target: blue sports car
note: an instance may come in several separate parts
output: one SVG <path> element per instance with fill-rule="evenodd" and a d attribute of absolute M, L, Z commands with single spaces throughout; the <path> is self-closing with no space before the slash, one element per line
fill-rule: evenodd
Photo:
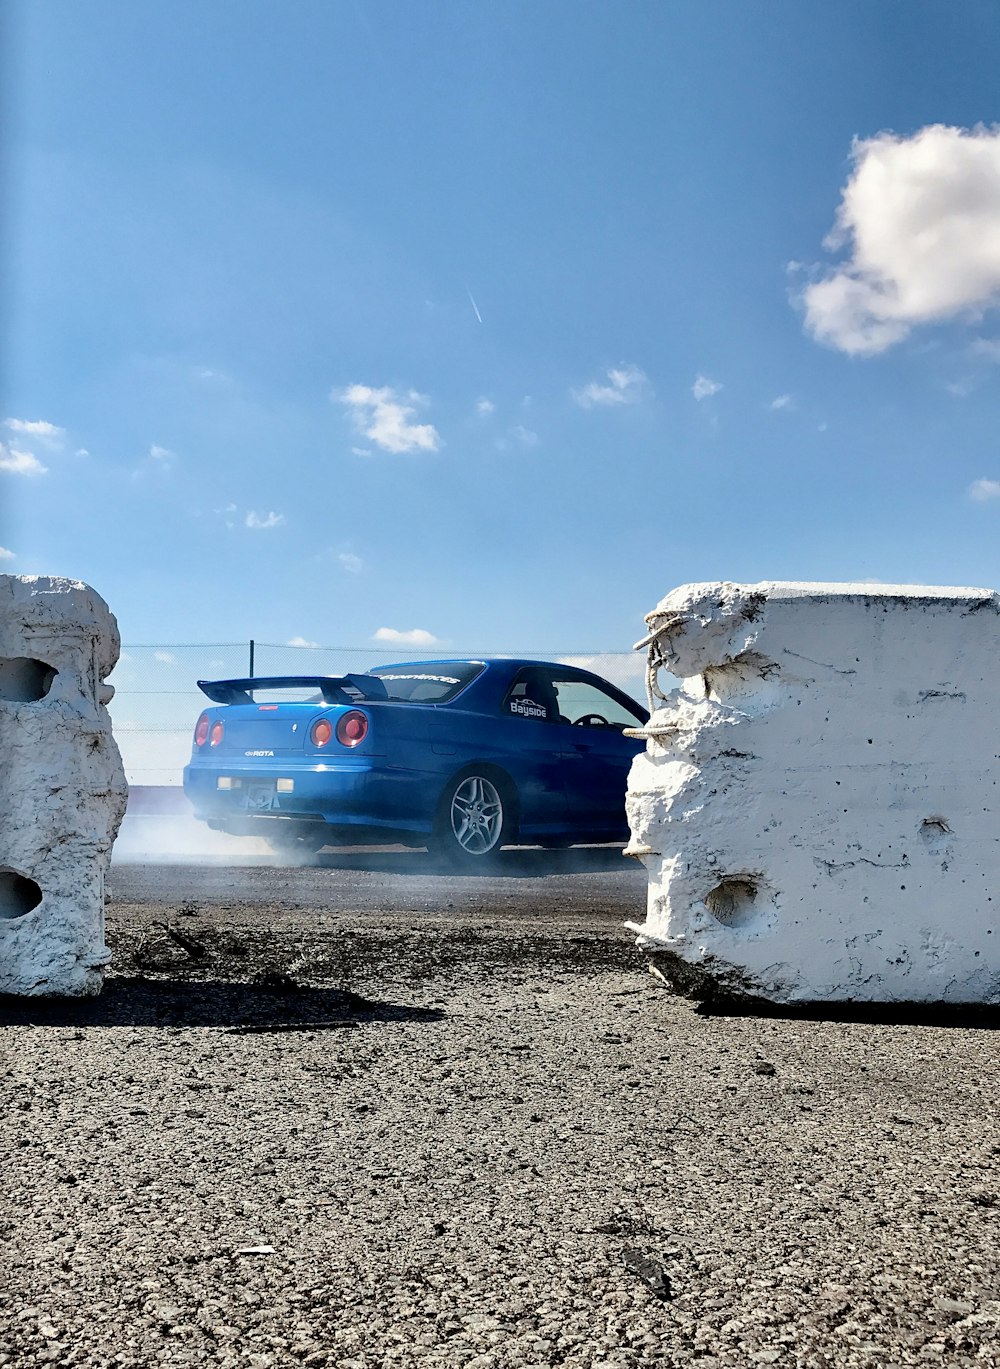
<path fill-rule="evenodd" d="M 466 867 L 485 863 L 505 844 L 556 846 L 627 839 L 624 796 L 630 761 L 644 743 L 623 733 L 647 720 L 646 710 L 615 686 L 584 669 L 527 660 L 489 659 L 403 663 L 339 677 L 291 676 L 197 682 L 212 704 L 198 719 L 183 786 L 197 816 L 219 831 L 263 836 L 276 851 L 314 853 L 325 845 L 396 843 L 427 847 Z"/>

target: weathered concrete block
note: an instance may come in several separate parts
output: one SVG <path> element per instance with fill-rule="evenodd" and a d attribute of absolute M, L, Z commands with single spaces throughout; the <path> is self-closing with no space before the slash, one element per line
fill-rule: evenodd
<path fill-rule="evenodd" d="M 643 859 L 649 874 L 648 907 L 638 940 L 671 983 L 696 997 L 754 996 L 777 1002 L 846 1001 L 1000 1002 L 1000 598 L 991 590 L 854 584 L 692 584 L 671 592 L 648 617 L 652 689 L 663 665 L 683 680 L 680 688 L 653 698 L 646 751 L 632 763 L 627 804 L 632 836 L 627 852 Z"/>
<path fill-rule="evenodd" d="M 83 583 L 59 578 L 0 575 L 0 884 L 0 992 L 20 994 L 90 994 L 99 992 L 109 955 L 104 940 L 104 886 L 111 850 L 126 805 L 126 781 L 106 706 L 114 691 L 105 681 L 118 659 L 120 644 L 116 622 L 101 597 Z"/>

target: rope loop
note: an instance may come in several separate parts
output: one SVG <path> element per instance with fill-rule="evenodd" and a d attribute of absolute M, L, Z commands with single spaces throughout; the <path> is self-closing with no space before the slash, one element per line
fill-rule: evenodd
<path fill-rule="evenodd" d="M 666 702 L 667 696 L 660 687 L 658 677 L 660 669 L 669 669 L 673 655 L 669 642 L 670 636 L 685 619 L 685 614 L 655 610 L 645 615 L 645 622 L 651 631 L 632 648 L 638 650 L 645 648 L 647 652 L 645 679 L 648 704 L 651 713 L 655 711 L 659 702 Z"/>

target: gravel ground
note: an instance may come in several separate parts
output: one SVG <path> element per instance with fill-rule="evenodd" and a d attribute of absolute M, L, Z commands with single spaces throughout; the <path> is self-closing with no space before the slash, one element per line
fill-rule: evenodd
<path fill-rule="evenodd" d="M 114 976 L 100 1000 L 66 1005 L 7 1001 L 0 1008 L 7 1104 L 4 1112 L 0 1363 L 14 1365 L 429 1366 L 831 1366 L 1000 1364 L 995 1036 L 988 1018 L 915 1022 L 702 1015 L 655 984 L 621 926 L 622 909 L 582 890 L 578 906 L 555 891 L 551 918 L 539 916 L 530 892 L 461 879 L 381 913 L 359 896 L 354 911 L 326 910 L 280 871 L 254 873 L 258 894 L 245 897 L 246 872 L 215 872 L 192 901 L 170 896 L 192 878 L 139 873 L 114 878 L 108 930 L 117 952 Z"/>

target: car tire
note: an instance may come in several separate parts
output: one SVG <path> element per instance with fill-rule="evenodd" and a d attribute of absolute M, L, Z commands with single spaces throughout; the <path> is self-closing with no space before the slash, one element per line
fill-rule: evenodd
<path fill-rule="evenodd" d="M 468 869 L 487 866 L 494 861 L 501 848 L 512 834 L 515 799 L 512 786 L 487 770 L 472 769 L 453 778 L 445 788 L 440 801 L 429 849 L 454 865 Z"/>
<path fill-rule="evenodd" d="M 329 842 L 325 824 L 321 823 L 298 823 L 281 820 L 269 825 L 269 829 L 262 834 L 272 851 L 280 855 L 312 856 L 318 853 Z"/>

